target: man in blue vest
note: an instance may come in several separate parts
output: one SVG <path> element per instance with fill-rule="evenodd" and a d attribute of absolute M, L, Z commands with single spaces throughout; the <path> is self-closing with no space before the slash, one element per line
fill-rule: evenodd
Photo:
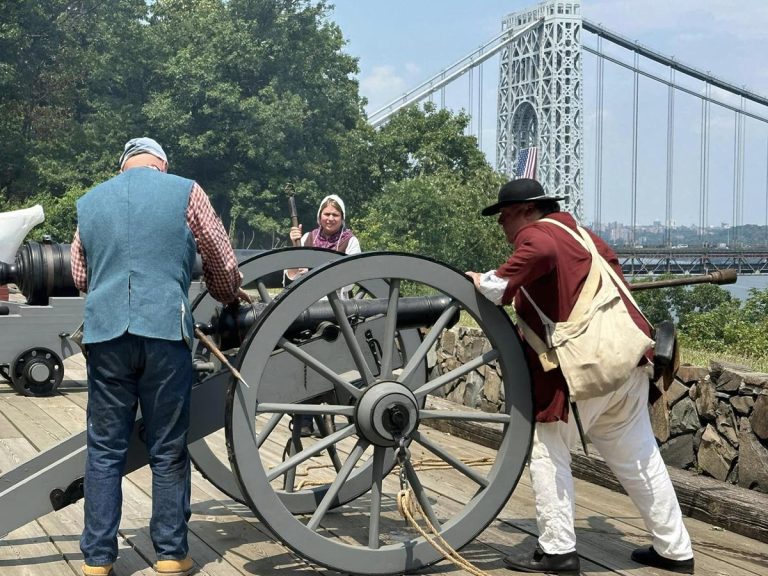
<path fill-rule="evenodd" d="M 120 159 L 120 174 L 93 188 L 77 202 L 78 228 L 72 243 L 72 275 L 78 288 L 86 294 L 83 343 L 88 353 L 87 455 L 84 485 L 85 501 L 84 529 L 80 544 L 85 562 L 81 570 L 85 576 L 109 576 L 117 556 L 117 537 L 122 505 L 121 481 L 138 405 L 142 413 L 152 478 L 152 514 L 149 531 L 157 556 L 155 571 L 166 576 L 183 576 L 190 572 L 194 563 L 188 555 L 187 531 L 190 514 L 190 464 L 187 446 L 190 395 L 194 377 L 190 347 L 193 336 L 193 322 L 188 295 L 196 251 L 200 251 L 207 290 L 218 300 L 226 304 L 249 297 L 240 287 L 241 277 L 231 244 L 205 193 L 196 182 L 167 173 L 167 157 L 160 144 L 149 138 L 134 138 L 127 143 Z"/>

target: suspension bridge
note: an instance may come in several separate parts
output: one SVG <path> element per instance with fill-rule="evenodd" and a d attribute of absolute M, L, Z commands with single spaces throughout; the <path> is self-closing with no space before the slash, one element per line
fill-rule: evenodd
<path fill-rule="evenodd" d="M 402 108 L 427 101 L 445 108 L 448 87 L 467 86 L 462 108 L 471 116 L 469 130 L 481 143 L 484 123 L 496 123 L 495 151 L 486 153 L 500 171 L 512 177 L 520 176 L 519 159 L 532 154 L 536 160 L 535 175 L 552 195 L 564 196 L 564 208 L 616 246 L 627 273 L 698 273 L 735 265 L 742 274 L 765 274 L 768 257 L 768 98 L 631 40 L 584 17 L 580 0 L 549 0 L 503 17 L 501 32 L 475 50 L 368 116 L 373 127 L 381 126 Z M 606 100 L 619 98 L 626 102 L 619 145 L 606 125 Z M 497 73 L 496 109 L 489 115 L 483 95 L 489 66 Z M 716 157 L 731 156 L 730 181 L 714 168 Z M 605 222 L 606 206 L 622 208 L 622 221 Z M 615 178 L 617 164 L 624 167 L 622 179 Z M 590 188 L 585 189 L 585 174 L 589 174 Z M 587 67 L 595 72 L 585 81 Z M 613 91 L 625 89 L 627 93 L 617 96 Z"/>

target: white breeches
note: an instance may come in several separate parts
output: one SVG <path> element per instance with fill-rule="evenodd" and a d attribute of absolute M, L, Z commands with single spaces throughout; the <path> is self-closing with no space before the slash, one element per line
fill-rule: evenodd
<path fill-rule="evenodd" d="M 690 559 L 693 555 L 689 535 L 683 523 L 681 511 L 668 472 L 660 454 L 652 431 L 648 409 L 648 377 L 644 368 L 636 368 L 622 387 L 612 394 L 576 402 L 584 431 L 622 485 L 639 511 L 647 528 L 651 532 L 653 548 L 661 555 L 672 560 Z M 578 430 L 572 413 L 568 422 L 536 423 L 531 458 L 529 467 L 535 498 L 540 548 L 548 554 L 561 554 L 574 551 L 577 547 L 574 526 L 575 503 L 570 450 L 579 440 Z"/>

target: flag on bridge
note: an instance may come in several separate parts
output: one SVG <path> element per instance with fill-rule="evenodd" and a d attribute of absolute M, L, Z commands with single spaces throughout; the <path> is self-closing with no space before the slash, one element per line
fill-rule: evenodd
<path fill-rule="evenodd" d="M 518 153 L 516 168 L 515 172 L 517 178 L 529 178 L 534 179 L 536 178 L 537 156 L 537 147 L 528 147 L 530 148 L 521 149 Z"/>

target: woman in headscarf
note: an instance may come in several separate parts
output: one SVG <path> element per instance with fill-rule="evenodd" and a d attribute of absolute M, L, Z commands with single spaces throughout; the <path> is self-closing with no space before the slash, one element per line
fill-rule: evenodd
<path fill-rule="evenodd" d="M 293 245 L 330 249 L 348 255 L 361 253 L 359 241 L 352 231 L 345 226 L 345 204 L 339 196 L 332 194 L 324 197 L 318 208 L 317 217 L 318 227 L 304 234 L 301 224 L 291 228 L 289 236 Z M 305 268 L 285 270 L 286 280 L 291 281 L 308 270 Z M 352 286 L 347 286 L 342 289 L 340 293 L 341 298 L 348 298 Z"/>
<path fill-rule="evenodd" d="M 317 214 L 318 227 L 309 232 L 302 234 L 302 225 L 290 229 L 290 239 L 295 244 L 298 239 L 301 246 L 309 247 L 328 248 L 346 254 L 355 254 L 361 252 L 359 241 L 352 231 L 345 226 L 345 205 L 340 197 L 332 194 L 327 196 L 321 201 Z"/>

